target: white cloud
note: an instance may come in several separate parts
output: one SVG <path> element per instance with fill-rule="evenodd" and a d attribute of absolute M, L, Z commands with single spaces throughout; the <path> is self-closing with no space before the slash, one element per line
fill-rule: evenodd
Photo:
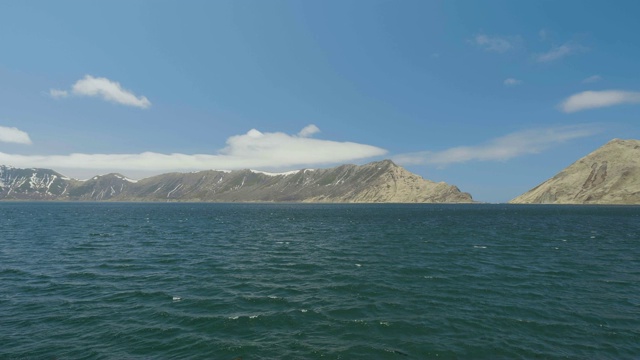
<path fill-rule="evenodd" d="M 580 126 L 556 127 L 541 129 L 534 129 L 517 132 L 493 139 L 482 145 L 472 146 L 460 146 L 437 152 L 425 151 L 394 156 L 393 160 L 400 164 L 406 165 L 413 164 L 431 164 L 443 166 L 454 163 L 462 163 L 470 161 L 505 161 L 519 156 L 538 153 L 553 146 L 573 139 L 590 136 L 600 131 L 596 127 L 582 125 Z"/>
<path fill-rule="evenodd" d="M 120 84 L 105 78 L 95 78 L 87 74 L 83 79 L 79 80 L 72 86 L 72 90 L 75 95 L 88 96 L 96 96 L 101 97 L 105 100 L 117 103 L 124 105 L 142 108 L 147 108 L 151 106 L 151 102 L 146 97 L 142 96 L 138 97 L 130 91 L 122 88 Z"/>
<path fill-rule="evenodd" d="M 572 43 L 566 43 L 562 45 L 554 47 L 546 53 L 536 55 L 536 60 L 539 62 L 549 62 L 560 59 L 569 55 L 586 50 L 586 48 L 580 45 Z"/>
<path fill-rule="evenodd" d="M 316 133 L 320 132 L 320 130 L 316 125 L 312 124 L 310 124 L 302 129 L 298 134 L 298 136 L 303 137 L 308 137 Z"/>
<path fill-rule="evenodd" d="M 119 83 L 103 77 L 94 77 L 90 75 L 84 75 L 86 76 L 72 85 L 71 93 L 76 96 L 82 96 L 99 97 L 107 101 L 123 105 L 136 107 L 145 109 L 151 106 L 151 102 L 144 96 L 137 96 L 132 92 L 123 88 Z M 63 98 L 68 96 L 69 92 L 65 90 L 53 89 L 49 89 L 49 95 L 54 98 Z"/>
<path fill-rule="evenodd" d="M 625 104 L 636 104 L 640 103 L 640 92 L 636 92 L 615 90 L 607 90 L 603 91 L 586 91 L 572 95 L 561 103 L 559 106 L 560 110 L 566 113 L 570 113 L 584 110 L 611 106 Z"/>
<path fill-rule="evenodd" d="M 315 139 L 278 132 L 264 133 L 252 128 L 245 134 L 228 137 L 226 146 L 216 154 L 164 154 L 152 152 L 145 152 L 137 154 L 85 154 L 77 153 L 66 155 L 19 155 L 0 153 L 0 164 L 6 164 L 18 167 L 42 167 L 54 169 L 58 171 L 69 170 L 74 173 L 84 170 L 90 170 L 101 173 L 115 171 L 140 174 L 155 174 L 172 171 L 187 171 L 217 169 L 280 169 L 301 166 L 340 163 L 382 155 L 386 153 L 384 149 L 364 144 Z M 307 135 L 318 127 L 306 126 L 301 133 L 306 129 Z"/>
<path fill-rule="evenodd" d="M 14 127 L 8 127 L 0 126 L 0 142 L 13 143 L 24 144 L 28 145 L 33 143 L 32 142 L 29 136 L 26 132 L 20 130 Z"/>
<path fill-rule="evenodd" d="M 582 83 L 594 83 L 598 82 L 602 80 L 602 77 L 599 75 L 595 75 L 588 77 L 583 80 L 582 79 Z"/>
<path fill-rule="evenodd" d="M 475 44 L 480 47 L 486 51 L 496 52 L 501 53 L 508 51 L 514 47 L 514 43 L 516 39 L 512 38 L 503 37 L 495 36 L 490 36 L 483 34 L 475 35 L 471 42 Z"/>
<path fill-rule="evenodd" d="M 49 91 L 49 95 L 53 98 L 63 98 L 68 96 L 68 92 L 65 90 L 54 89 L 50 89 Z"/>
<path fill-rule="evenodd" d="M 514 78 L 508 78 L 504 80 L 503 84 L 506 86 L 513 86 L 518 85 L 522 83 L 522 81 Z"/>

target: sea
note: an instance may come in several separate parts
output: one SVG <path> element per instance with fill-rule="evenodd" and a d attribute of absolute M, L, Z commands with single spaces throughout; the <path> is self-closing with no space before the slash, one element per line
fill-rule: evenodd
<path fill-rule="evenodd" d="M 58 202 L 1 202 L 0 207 L 0 359 L 562 359 L 640 359 L 640 206 L 359 204 L 72 203 Z"/>

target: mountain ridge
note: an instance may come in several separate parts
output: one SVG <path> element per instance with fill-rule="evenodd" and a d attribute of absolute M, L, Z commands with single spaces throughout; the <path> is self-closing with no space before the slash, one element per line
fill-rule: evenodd
<path fill-rule="evenodd" d="M 0 165 L 0 200 L 111 201 L 129 201 L 136 202 L 157 201 L 214 202 L 289 202 L 364 203 L 473 203 L 471 195 L 460 191 L 456 186 L 430 181 L 408 171 L 389 160 L 383 160 L 362 165 L 347 164 L 325 169 L 304 169 L 277 174 L 248 169 L 231 171 L 209 170 L 187 173 L 166 173 L 138 180 L 131 180 L 118 173 L 98 175 L 86 180 L 71 179 L 50 169 L 20 169 Z"/>
<path fill-rule="evenodd" d="M 616 138 L 573 163 L 551 178 L 510 201 L 513 204 L 640 204 L 640 140 L 624 140 Z"/>

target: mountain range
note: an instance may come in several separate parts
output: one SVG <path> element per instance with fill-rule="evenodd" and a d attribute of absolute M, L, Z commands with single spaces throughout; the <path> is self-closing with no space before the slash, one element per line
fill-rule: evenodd
<path fill-rule="evenodd" d="M 277 174 L 253 170 L 220 171 L 212 170 L 187 173 L 168 173 L 139 180 L 132 180 L 118 173 L 95 176 L 87 180 L 72 179 L 50 169 L 21 169 L 0 165 L 0 200 L 114 201 L 144 202 L 149 201 L 217 202 L 315 202 L 338 203 L 474 203 L 471 195 L 461 191 L 455 186 L 442 182 L 433 182 L 410 172 L 389 160 L 384 160 L 363 165 L 343 165 L 326 169 L 305 169 Z M 508 202 L 515 204 L 640 204 L 640 141 L 614 139 L 572 164 L 551 178 Z"/>
<path fill-rule="evenodd" d="M 84 180 L 71 179 L 51 169 L 21 169 L 0 165 L 0 200 L 49 200 L 72 201 L 130 201 L 134 202 L 153 201 L 216 202 L 316 202 L 341 203 L 473 203 L 471 195 L 460 191 L 457 187 L 441 182 L 430 181 L 408 171 L 389 160 L 384 160 L 363 165 L 344 165 L 327 169 L 306 169 L 278 174 L 250 170 L 224 171 L 211 170 L 188 173 L 168 173 L 136 181 L 115 173 L 97 176 Z"/>

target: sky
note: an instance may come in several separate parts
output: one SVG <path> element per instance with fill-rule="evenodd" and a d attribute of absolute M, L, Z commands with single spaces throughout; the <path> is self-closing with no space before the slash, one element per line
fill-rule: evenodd
<path fill-rule="evenodd" d="M 276 172 L 307 168 L 325 168 L 347 163 L 362 164 L 387 158 L 430 181 L 444 181 L 472 194 L 476 201 L 505 202 L 531 189 L 613 138 L 640 139 L 640 1 L 451 1 L 380 1 L 376 0 L 280 1 L 275 0 L 199 1 L 23 1 L 0 3 L 0 164 L 23 168 L 49 168 L 78 179 L 114 172 L 135 178 L 176 171 L 251 169 Z"/>

